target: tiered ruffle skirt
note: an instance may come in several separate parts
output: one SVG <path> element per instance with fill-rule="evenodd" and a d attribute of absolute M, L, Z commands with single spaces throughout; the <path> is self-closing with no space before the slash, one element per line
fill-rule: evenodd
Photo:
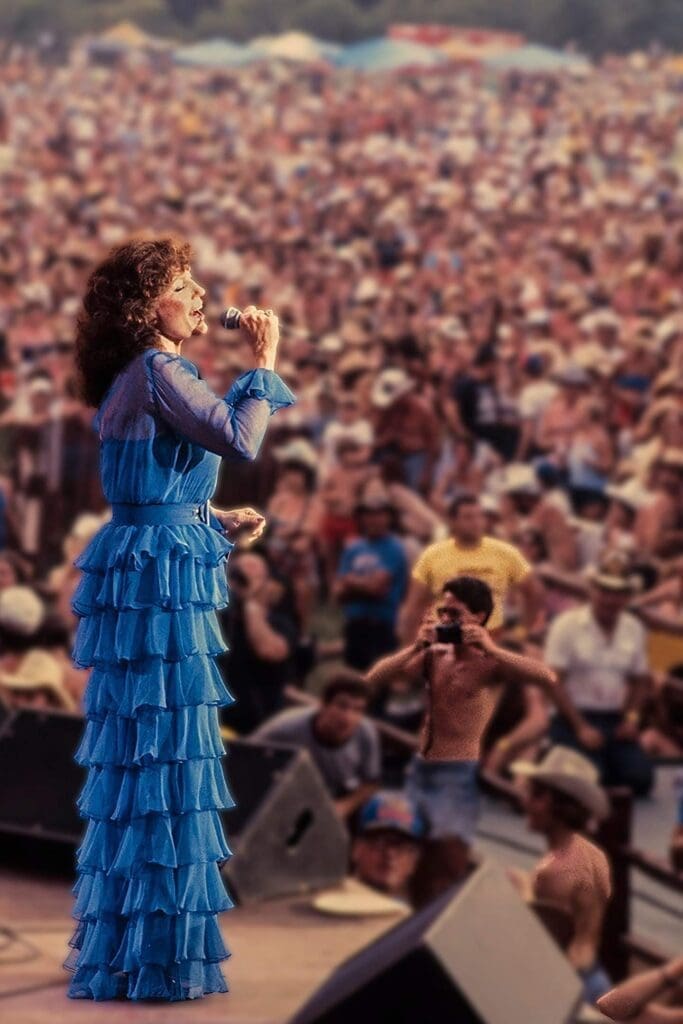
<path fill-rule="evenodd" d="M 92 669 L 84 700 L 86 726 L 74 759 L 89 769 L 77 806 L 88 824 L 77 857 L 74 916 L 78 921 L 64 966 L 73 973 L 68 992 L 70 998 L 185 1000 L 228 989 L 219 963 L 230 955 L 221 937 L 216 914 L 233 906 L 218 868 L 231 854 L 222 827 L 220 810 L 234 806 L 220 760 L 224 754 L 217 709 L 234 701 L 215 664 L 215 656 L 226 649 L 214 611 L 228 603 L 224 560 L 232 545 L 216 530 L 198 525 L 124 526 L 107 524 L 75 562 L 83 573 L 72 604 L 80 619 L 73 652 L 75 663 Z"/>

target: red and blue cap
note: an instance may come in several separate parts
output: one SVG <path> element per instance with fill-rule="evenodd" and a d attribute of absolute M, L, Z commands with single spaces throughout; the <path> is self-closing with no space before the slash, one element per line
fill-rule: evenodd
<path fill-rule="evenodd" d="M 358 827 L 361 834 L 371 831 L 388 830 L 397 831 L 414 838 L 421 838 L 426 833 L 425 823 L 414 805 L 402 792 L 385 790 L 378 792 L 364 804 L 360 811 Z"/>

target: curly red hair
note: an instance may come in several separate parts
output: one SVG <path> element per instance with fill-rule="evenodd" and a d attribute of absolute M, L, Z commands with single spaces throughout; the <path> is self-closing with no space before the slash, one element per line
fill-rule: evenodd
<path fill-rule="evenodd" d="M 191 251 L 189 244 L 169 237 L 160 239 L 134 239 L 112 249 L 104 261 L 95 268 L 88 280 L 81 313 L 78 319 L 75 356 L 81 395 L 88 405 L 99 406 L 114 378 L 133 358 L 145 349 L 157 345 L 157 332 L 153 322 L 157 300 L 170 285 L 174 275 L 187 269 L 190 263 Z"/>

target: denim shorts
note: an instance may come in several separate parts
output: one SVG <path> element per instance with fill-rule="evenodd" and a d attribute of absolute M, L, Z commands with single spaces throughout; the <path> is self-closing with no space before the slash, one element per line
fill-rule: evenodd
<path fill-rule="evenodd" d="M 579 970 L 578 973 L 583 983 L 583 998 L 585 1002 L 592 1005 L 603 995 L 612 988 L 612 984 L 604 969 L 598 962 L 593 967 Z"/>
<path fill-rule="evenodd" d="M 478 760 L 448 761 L 428 761 L 416 754 L 411 760 L 406 771 L 405 792 L 427 824 L 429 838 L 457 837 L 469 846 L 472 842 L 480 815 L 480 795 L 477 783 Z"/>

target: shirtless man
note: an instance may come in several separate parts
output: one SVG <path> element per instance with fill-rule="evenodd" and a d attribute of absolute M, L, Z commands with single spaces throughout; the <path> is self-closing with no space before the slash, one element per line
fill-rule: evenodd
<path fill-rule="evenodd" d="M 510 878 L 526 900 L 552 903 L 564 909 L 573 922 L 573 936 L 567 949 L 567 958 L 583 980 L 585 1000 L 592 1004 L 611 987 L 611 983 L 598 961 L 603 919 L 611 891 L 610 869 L 605 853 L 580 833 L 591 818 L 604 818 L 609 811 L 609 802 L 599 783 L 598 771 L 587 758 L 568 748 L 559 745 L 552 747 L 540 763 L 514 762 L 511 771 L 530 780 L 526 808 L 529 828 L 543 834 L 548 844 L 548 851 L 530 874 L 514 869 L 509 872 Z"/>
<path fill-rule="evenodd" d="M 373 686 L 400 672 L 425 679 L 427 708 L 421 731 L 419 751 L 413 758 L 407 771 L 406 792 L 430 825 L 416 884 L 416 900 L 421 906 L 460 879 L 468 870 L 469 850 L 478 819 L 479 799 L 477 780 L 482 738 L 507 682 L 529 683 L 541 686 L 562 709 L 568 705 L 552 671 L 541 662 L 500 648 L 484 627 L 494 606 L 490 586 L 475 577 L 459 576 L 444 584 L 435 624 L 429 615 L 422 626 L 415 643 L 379 661 L 366 675 L 366 681 Z M 439 642 L 436 629 L 448 625 L 460 625 L 461 643 Z M 568 706 L 568 714 L 577 714 Z"/>

